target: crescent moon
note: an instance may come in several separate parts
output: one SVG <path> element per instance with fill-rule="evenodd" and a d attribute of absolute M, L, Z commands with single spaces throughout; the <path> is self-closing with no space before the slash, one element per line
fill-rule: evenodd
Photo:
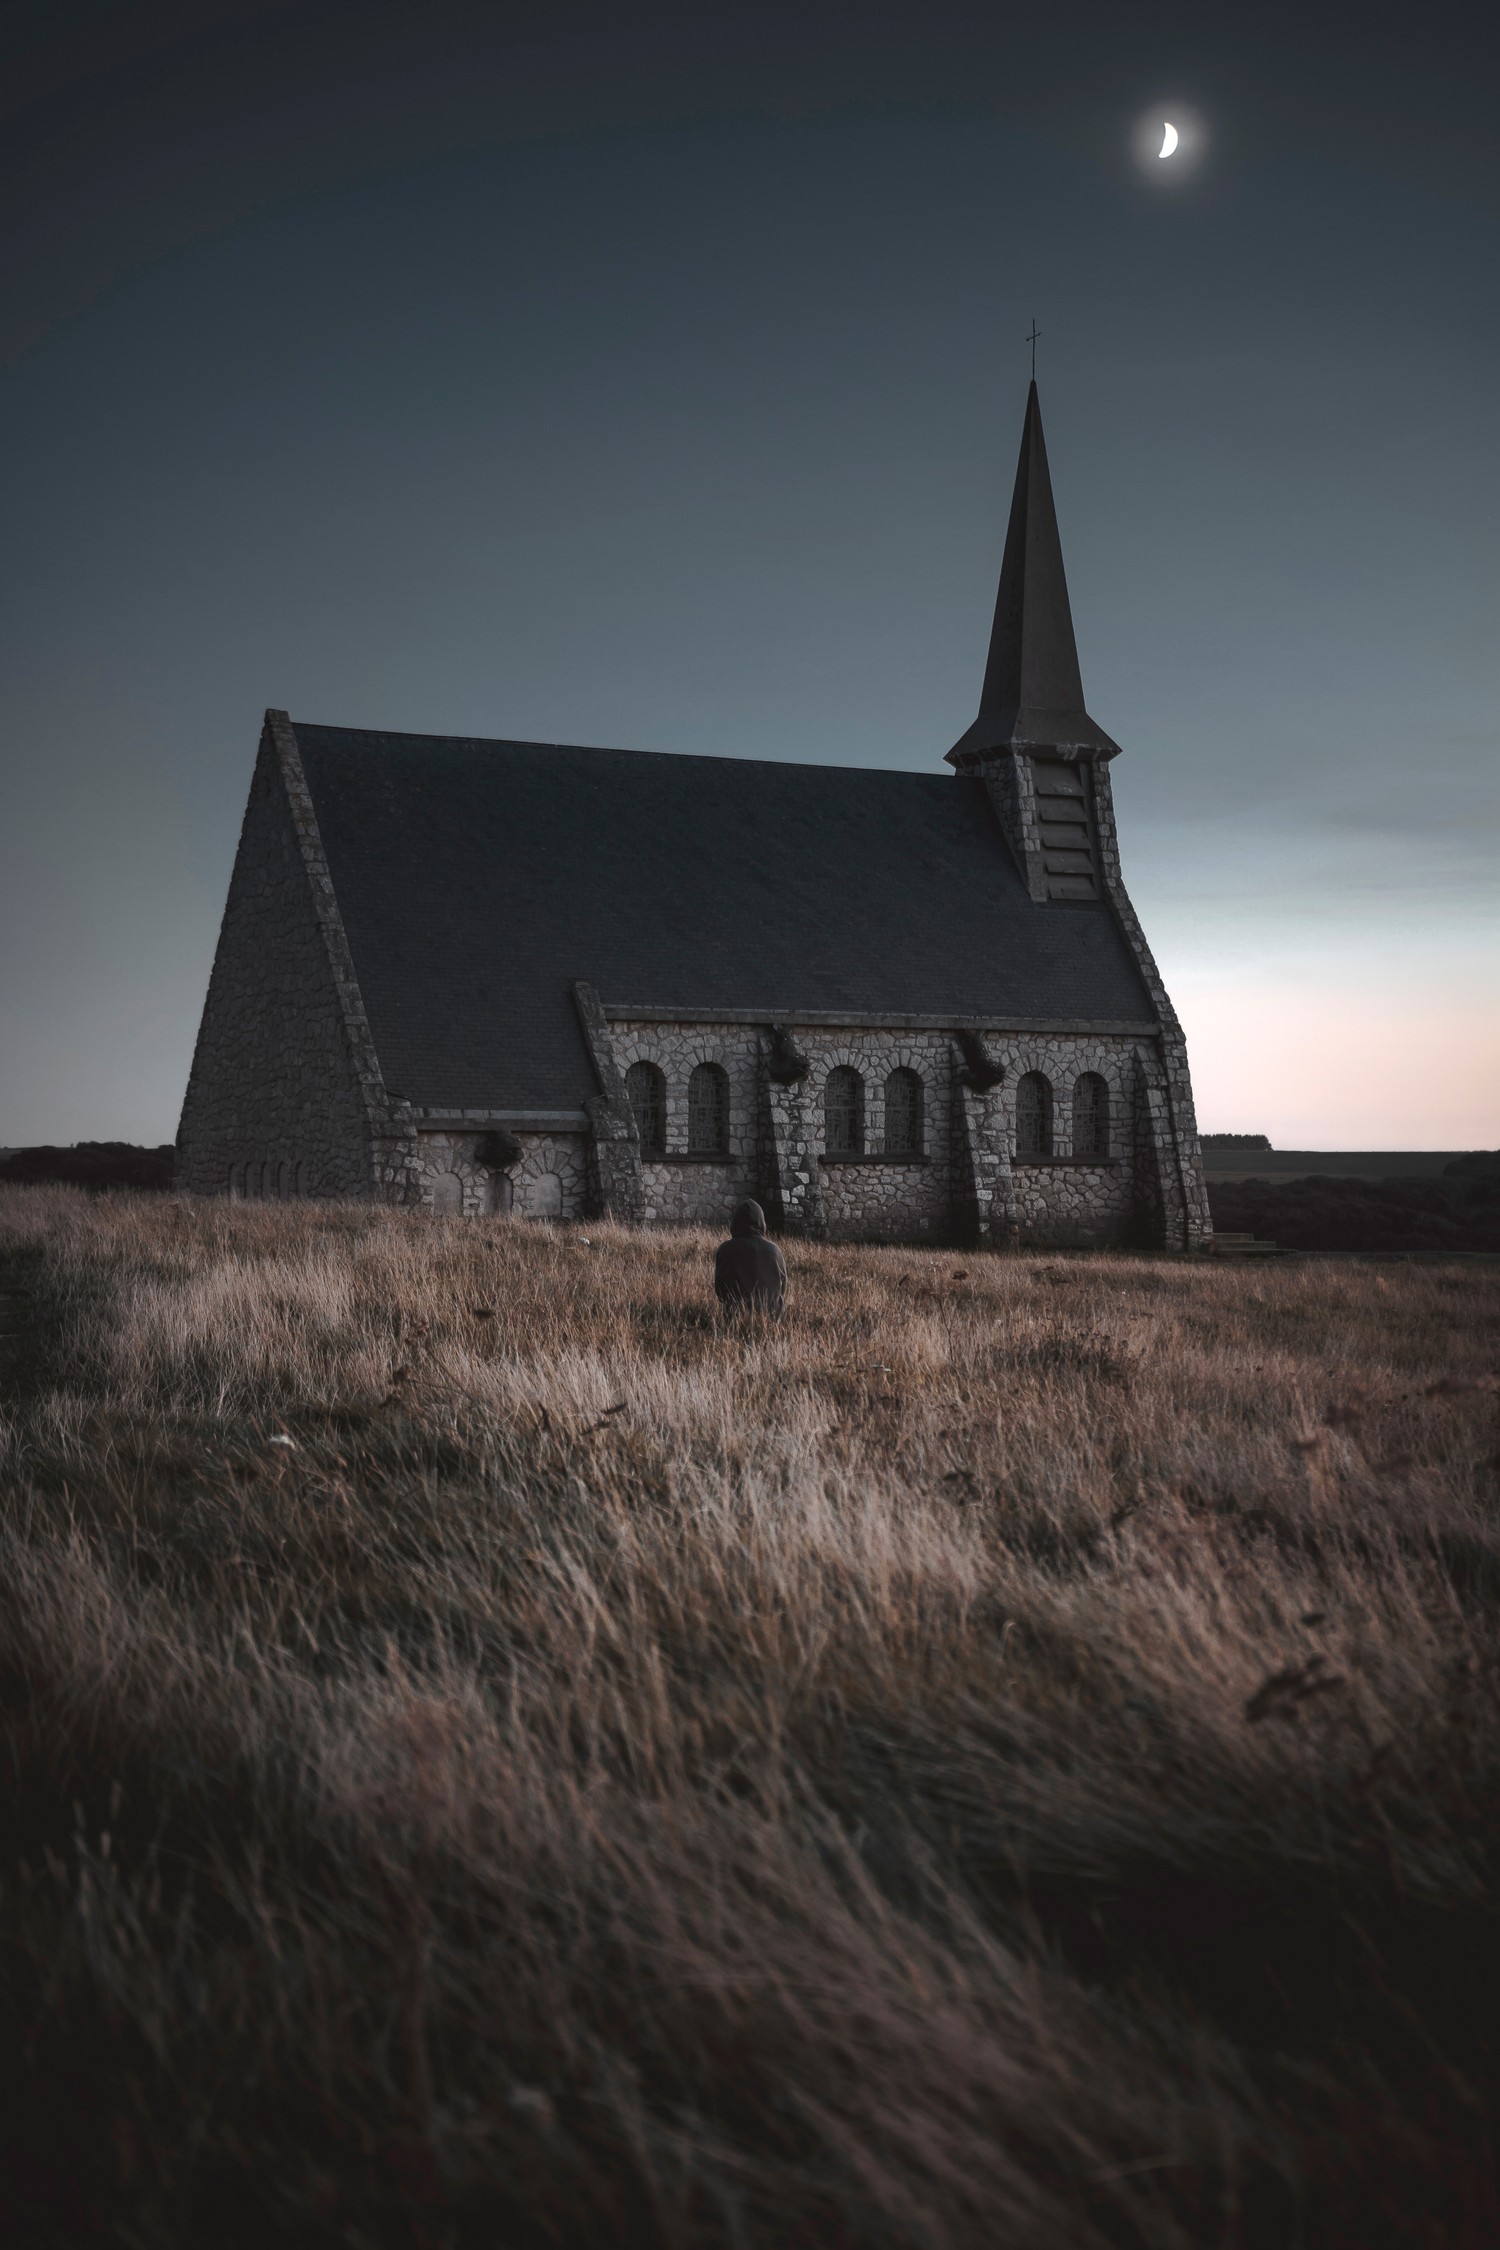
<path fill-rule="evenodd" d="M 1164 133 L 1162 145 L 1158 153 L 1159 159 L 1169 158 L 1178 146 L 1179 135 L 1175 126 L 1168 122 L 1164 125 Z"/>

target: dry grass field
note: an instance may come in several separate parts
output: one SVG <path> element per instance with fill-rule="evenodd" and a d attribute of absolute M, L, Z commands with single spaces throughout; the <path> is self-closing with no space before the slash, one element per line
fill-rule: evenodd
<path fill-rule="evenodd" d="M 35 1323 L 0 1420 L 1 2218 L 18 2244 L 232 2245 L 1013 2247 L 1493 2245 L 1500 2237 L 1496 2150 L 1500 1275 L 1470 1266 L 1273 1265 L 788 1246 L 795 1302 L 782 1326 L 723 1332 L 710 1315 L 707 1236 L 447 1223 L 344 1207 L 241 1207 L 19 1188 L 0 1195 L 0 1258 L 30 1279 Z"/>

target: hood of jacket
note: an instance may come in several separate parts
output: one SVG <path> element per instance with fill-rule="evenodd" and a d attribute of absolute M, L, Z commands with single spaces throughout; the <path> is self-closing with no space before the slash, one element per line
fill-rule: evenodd
<path fill-rule="evenodd" d="M 765 1235 L 766 1223 L 762 1207 L 752 1199 L 745 1199 L 736 1206 L 731 1219 L 731 1235 L 738 1238 Z"/>

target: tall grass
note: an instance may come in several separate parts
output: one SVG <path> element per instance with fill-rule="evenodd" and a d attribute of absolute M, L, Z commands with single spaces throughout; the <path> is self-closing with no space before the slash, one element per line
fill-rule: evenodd
<path fill-rule="evenodd" d="M 788 1246 L 794 1297 L 784 1323 L 725 1331 L 711 1318 L 706 1235 L 456 1223 L 350 1208 L 229 1207 L 37 1189 L 0 1192 L 0 1251 L 33 1273 L 37 1343 L 0 1427 L 0 1910 L 4 1924 L 0 2200 L 24 2241 L 57 2244 L 1058 2246 L 1490 2244 L 1500 2237 L 1495 2148 L 1497 1720 L 1497 1278 L 1469 1267 L 1277 1267 Z"/>

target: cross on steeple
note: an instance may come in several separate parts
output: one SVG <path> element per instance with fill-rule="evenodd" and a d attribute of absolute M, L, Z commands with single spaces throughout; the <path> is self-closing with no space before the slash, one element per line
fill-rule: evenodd
<path fill-rule="evenodd" d="M 1034 382 L 1036 371 L 1036 345 L 1041 333 L 1037 327 L 1033 316 L 1032 328 L 1026 340 L 1028 341 L 1031 347 L 1031 375 Z"/>

